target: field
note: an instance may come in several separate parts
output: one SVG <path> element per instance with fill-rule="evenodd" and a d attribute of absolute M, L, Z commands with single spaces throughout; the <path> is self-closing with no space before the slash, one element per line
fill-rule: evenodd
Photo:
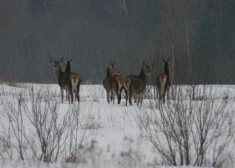
<path fill-rule="evenodd" d="M 108 167 L 153 167 L 160 168 L 173 167 L 169 160 L 167 160 L 163 153 L 168 153 L 171 145 L 172 150 L 175 155 L 175 161 L 179 166 L 181 155 L 177 152 L 179 148 L 183 150 L 182 154 L 186 156 L 186 150 L 190 151 L 189 158 L 191 167 L 197 166 L 212 167 L 210 166 L 232 168 L 235 164 L 235 159 L 234 148 L 235 138 L 234 134 L 235 130 L 234 122 L 235 86 L 231 85 L 210 85 L 206 86 L 202 85 L 195 86 L 174 86 L 174 97 L 167 101 L 164 105 L 156 99 L 154 88 L 149 86 L 142 106 L 132 105 L 125 105 L 125 100 L 122 99 L 121 104 L 117 104 L 117 100 L 113 103 L 108 104 L 106 100 L 106 95 L 105 91 L 101 85 L 81 85 L 80 95 L 81 99 L 80 103 L 69 104 L 68 101 L 61 103 L 60 93 L 58 85 L 16 83 L 13 87 L 6 84 L 0 84 L 0 167 L 9 168 L 33 167 L 37 168 L 52 167 L 50 168 L 91 167 L 103 168 Z M 201 133 L 205 134 L 205 140 L 203 146 L 204 156 L 198 153 L 197 137 Z M 179 122 L 168 124 L 178 117 L 184 121 L 179 128 Z M 184 143 L 180 144 L 179 142 L 189 142 L 188 147 Z M 185 165 L 187 159 L 184 158 L 183 165 Z M 201 158 L 203 164 L 198 163 Z M 175 135 L 170 137 L 169 132 Z M 181 141 L 177 138 L 172 137 L 181 137 Z M 203 126 L 198 129 L 198 125 Z M 193 88 L 195 93 L 192 95 Z"/>

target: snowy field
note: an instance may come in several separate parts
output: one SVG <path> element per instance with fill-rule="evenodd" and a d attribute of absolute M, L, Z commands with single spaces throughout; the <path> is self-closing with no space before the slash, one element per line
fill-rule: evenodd
<path fill-rule="evenodd" d="M 199 85 L 195 87 L 194 101 L 190 101 L 192 98 L 192 86 L 175 86 L 175 98 L 170 100 L 164 105 L 158 102 L 155 96 L 155 92 L 153 87 L 148 87 L 146 95 L 142 106 L 137 106 L 134 102 L 133 106 L 125 105 L 124 95 L 121 104 L 114 103 L 108 104 L 106 100 L 106 94 L 102 85 L 81 85 L 80 94 L 80 98 L 81 102 L 70 105 L 67 101 L 61 103 L 59 85 L 33 84 L 15 84 L 13 87 L 6 84 L 0 84 L 0 168 L 7 168 L 78 168 L 82 167 L 89 168 L 106 168 L 116 167 L 131 168 L 138 167 L 173 168 L 178 167 L 168 166 L 168 162 L 161 155 L 154 146 L 147 133 L 148 126 L 142 123 L 142 116 L 146 119 L 145 114 L 152 115 L 152 119 L 159 117 L 158 114 L 170 107 L 173 109 L 177 103 L 184 102 L 186 107 L 195 107 L 193 106 L 186 106 L 192 102 L 196 104 L 213 100 L 214 105 L 210 107 L 220 110 L 221 115 L 226 110 L 230 114 L 234 113 L 235 93 L 235 86 L 231 85 L 215 85 L 207 86 Z M 206 167 L 211 167 L 212 161 L 219 153 L 224 153 L 217 160 L 221 159 L 222 167 L 231 168 L 235 167 L 233 150 L 235 145 L 234 136 L 234 124 L 229 121 L 229 126 L 224 123 L 218 123 L 218 131 L 222 127 L 231 128 L 229 137 L 225 145 L 217 145 L 224 143 L 224 140 L 213 141 L 213 145 L 209 146 L 209 141 L 206 147 L 208 149 L 205 158 Z M 159 131 L 159 136 L 162 144 L 167 143 Z M 194 160 L 190 160 L 191 167 L 194 167 Z M 234 115 L 228 116 L 233 122 Z M 177 166 L 182 168 L 189 168 L 190 166 Z M 189 156 L 196 155 L 194 150 Z M 149 127 L 154 128 L 150 120 Z M 151 135 L 154 139 L 158 135 Z M 192 143 L 190 149 L 194 149 Z M 221 137 L 226 137 L 226 135 L 221 135 Z M 193 141 L 194 139 L 188 138 Z"/>

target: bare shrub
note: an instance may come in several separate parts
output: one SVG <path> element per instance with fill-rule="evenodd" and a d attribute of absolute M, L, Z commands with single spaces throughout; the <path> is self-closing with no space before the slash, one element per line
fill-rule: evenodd
<path fill-rule="evenodd" d="M 3 104 L 4 108 L 3 118 L 1 120 L 4 118 L 8 121 L 8 128 L 2 123 L 6 123 L 5 122 L 1 122 L 3 130 L 4 136 L 2 139 L 6 146 L 6 141 L 8 144 L 7 146 L 12 146 L 18 153 L 21 159 L 24 160 L 25 150 L 26 152 L 27 145 L 26 141 L 24 137 L 24 130 L 25 128 L 24 123 L 24 119 L 23 104 L 25 103 L 24 96 L 25 96 L 24 93 L 20 92 L 18 96 L 14 96 L 10 98 L 7 98 L 8 100 Z M 13 141 L 13 137 L 16 141 L 16 142 Z M 7 137 L 7 141 L 6 139 Z"/>
<path fill-rule="evenodd" d="M 3 159 L 7 158 L 5 157 L 8 156 L 11 160 L 12 158 L 12 147 L 11 142 L 9 136 L 7 140 L 4 136 L 1 136 L 0 139 L 0 150 L 1 148 L 0 153 L 0 157 Z"/>
<path fill-rule="evenodd" d="M 41 161 L 50 162 L 56 162 L 62 154 L 67 157 L 66 162 L 84 162 L 85 154 L 89 151 L 91 145 L 87 144 L 88 134 L 89 130 L 95 130 L 101 128 L 100 123 L 96 122 L 93 115 L 83 118 L 79 118 L 80 114 L 80 105 L 77 103 L 70 105 L 66 109 L 62 110 L 60 108 L 60 103 L 58 97 L 55 97 L 54 93 L 50 92 L 50 88 L 40 87 L 31 88 L 25 92 L 23 91 L 9 97 L 8 94 L 3 101 L 2 99 L 2 104 L 4 108 L 1 112 L 0 121 L 1 131 L 0 143 L 2 151 L 1 152 L 0 157 L 4 158 L 9 157 L 12 159 L 14 151 L 17 151 L 21 159 L 24 160 L 28 152 L 35 158 Z"/>
<path fill-rule="evenodd" d="M 230 155 L 234 147 L 233 143 L 234 139 L 234 112 L 231 108 L 229 99 L 217 99 L 219 90 L 214 90 L 210 88 L 206 88 L 202 89 L 199 95 L 207 95 L 207 99 L 202 99 L 199 101 L 193 101 L 194 96 L 189 96 L 189 100 L 181 101 L 182 94 L 182 88 L 178 87 L 177 93 L 174 101 L 169 102 L 165 106 L 161 103 L 158 104 L 158 109 L 143 113 L 137 112 L 138 123 L 143 137 L 152 143 L 158 154 L 161 158 L 161 162 L 168 165 L 183 165 L 206 166 L 211 165 L 216 167 L 222 163 Z"/>
<path fill-rule="evenodd" d="M 64 143 L 67 136 L 63 134 L 65 134 L 67 129 L 68 121 L 68 112 L 65 112 L 59 116 L 59 101 L 57 100 L 55 101 L 52 96 L 48 95 L 43 95 L 40 89 L 35 93 L 32 86 L 32 88 L 29 94 L 30 96 L 30 100 L 29 105 L 25 104 L 24 109 L 26 115 L 32 125 L 30 129 L 31 136 L 30 137 L 25 132 L 25 138 L 26 138 L 31 150 L 34 155 L 38 160 L 42 160 L 46 162 L 56 162 L 59 156 L 64 149 Z"/>

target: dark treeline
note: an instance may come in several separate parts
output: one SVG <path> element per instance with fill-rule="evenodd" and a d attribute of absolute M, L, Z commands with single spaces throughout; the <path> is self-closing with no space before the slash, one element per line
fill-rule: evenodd
<path fill-rule="evenodd" d="M 0 79 L 5 80 L 13 80 L 23 82 L 32 82 L 55 83 L 56 79 L 53 72 L 52 66 L 49 61 L 49 57 L 56 59 L 63 57 L 73 60 L 72 67 L 72 71 L 80 73 L 83 77 L 83 83 L 101 83 L 106 74 L 105 70 L 110 61 L 115 61 L 117 69 L 119 69 L 123 75 L 138 74 L 143 61 L 155 64 L 155 69 L 156 73 L 163 72 L 162 58 L 172 58 L 171 64 L 173 75 L 172 84 L 187 84 L 190 82 L 208 84 L 233 84 L 235 81 L 235 58 L 234 54 L 235 42 L 235 0 L 229 0 L 117 0 L 0 0 L 0 72 Z"/>

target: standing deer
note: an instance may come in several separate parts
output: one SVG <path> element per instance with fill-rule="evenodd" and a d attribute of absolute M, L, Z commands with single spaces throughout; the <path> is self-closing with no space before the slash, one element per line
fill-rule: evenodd
<path fill-rule="evenodd" d="M 126 98 L 129 90 L 125 89 L 128 87 L 129 89 L 130 79 L 125 78 L 121 75 L 120 74 L 120 73 L 117 74 L 113 75 L 113 78 L 116 80 L 118 88 L 118 96 L 117 94 L 118 100 L 118 104 L 120 104 L 121 100 L 121 94 L 123 89 L 124 89 L 126 96 Z"/>
<path fill-rule="evenodd" d="M 123 89 L 124 89 L 126 101 L 126 106 L 127 104 L 129 93 L 129 88 L 131 84 L 131 78 L 130 77 L 126 77 L 123 79 L 123 83 L 120 93 L 120 95 Z"/>
<path fill-rule="evenodd" d="M 72 87 L 72 95 L 75 99 L 76 100 L 79 102 L 80 100 L 79 92 L 80 90 L 80 86 L 82 79 L 82 78 L 78 73 L 71 73 L 71 64 L 72 62 L 72 60 L 66 61 L 68 60 L 65 60 L 66 66 L 65 72 L 67 72 L 72 74 L 70 75 L 70 79 Z"/>
<path fill-rule="evenodd" d="M 67 63 L 66 62 L 68 61 L 63 58 L 61 58 L 60 61 L 60 66 L 62 71 L 65 72 L 65 71 L 67 67 Z M 58 83 L 59 77 L 59 73 L 60 73 L 58 69 L 54 68 L 54 73 L 56 77 Z M 65 90 L 66 94 L 66 99 L 69 100 L 69 94 L 67 90 Z M 51 58 L 49 58 L 51 63 L 52 63 L 55 61 Z M 69 71 L 71 70 L 67 71 L 67 72 L 71 72 Z"/>
<path fill-rule="evenodd" d="M 118 104 L 120 104 L 121 100 L 121 95 L 123 88 L 125 91 L 125 93 L 127 93 L 125 89 L 125 85 L 126 79 L 124 77 L 119 74 L 115 75 L 112 77 L 116 80 L 118 87 Z"/>
<path fill-rule="evenodd" d="M 131 100 L 133 95 L 137 96 L 136 97 L 137 104 L 138 106 L 140 102 L 142 106 L 143 99 L 143 95 L 146 89 L 147 78 L 149 74 L 151 74 L 153 71 L 153 63 L 152 65 L 148 65 L 144 62 L 143 62 L 140 74 L 138 76 L 132 75 L 131 75 L 127 77 L 131 79 L 131 82 L 129 88 L 129 102 L 131 106 L 132 104 Z"/>
<path fill-rule="evenodd" d="M 61 64 L 65 63 L 64 62 L 64 61 L 62 57 L 59 61 L 54 61 L 54 60 L 50 58 L 50 62 L 53 63 L 55 73 L 56 72 L 58 76 L 58 83 L 60 87 L 61 92 L 61 96 L 62 102 L 63 104 L 63 90 L 64 88 L 67 92 L 68 90 L 69 96 L 69 102 L 73 103 L 72 89 L 72 85 L 70 79 L 71 73 L 67 72 L 63 72 L 61 68 Z"/>
<path fill-rule="evenodd" d="M 166 59 L 163 59 L 164 67 L 164 73 L 158 74 L 157 77 L 157 86 L 158 90 L 159 100 L 163 99 L 163 103 L 165 103 L 165 95 L 167 91 L 167 97 L 169 97 L 168 94 L 170 86 L 171 86 L 169 74 L 169 66 L 168 66 L 170 62 L 170 61 L 169 57 L 167 61 L 164 60 Z"/>
<path fill-rule="evenodd" d="M 106 91 L 107 95 L 107 100 L 109 104 L 110 102 L 110 95 L 111 97 L 111 101 L 114 101 L 114 95 L 116 94 L 118 97 L 118 84 L 114 77 L 112 76 L 117 75 L 121 73 L 114 67 L 114 63 L 110 62 L 108 67 L 106 71 L 106 77 L 103 81 L 103 85 Z"/>

